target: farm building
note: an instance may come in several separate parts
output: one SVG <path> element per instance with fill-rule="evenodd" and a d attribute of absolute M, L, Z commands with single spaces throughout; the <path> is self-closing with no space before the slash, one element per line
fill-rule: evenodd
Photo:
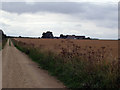
<path fill-rule="evenodd" d="M 60 38 L 67 39 L 85 39 L 85 36 L 81 36 L 69 35 L 65 35 L 61 34 L 60 37 Z"/>
<path fill-rule="evenodd" d="M 85 36 L 75 36 L 75 39 L 85 39 Z"/>
<path fill-rule="evenodd" d="M 75 35 L 67 35 L 67 38 L 65 39 L 75 39 Z"/>

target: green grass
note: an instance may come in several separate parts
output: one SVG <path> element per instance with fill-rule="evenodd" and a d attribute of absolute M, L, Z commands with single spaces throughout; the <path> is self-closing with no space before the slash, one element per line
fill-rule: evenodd
<path fill-rule="evenodd" d="M 2 38 L 2 49 L 3 49 L 7 42 L 8 38 L 4 38 L 3 40 Z"/>
<path fill-rule="evenodd" d="M 11 46 L 11 40 L 9 38 L 9 46 Z"/>
<path fill-rule="evenodd" d="M 39 51 L 35 48 L 27 48 L 19 44 L 18 44 L 13 40 L 14 45 L 21 51 L 25 53 L 34 61 L 38 63 L 40 67 L 46 70 L 48 70 L 51 75 L 55 76 L 61 81 L 69 88 L 119 88 L 120 78 L 118 70 L 117 64 L 113 67 L 114 66 L 110 63 L 106 64 L 104 61 L 102 64 L 95 65 L 90 63 L 86 60 L 82 60 L 84 59 L 79 57 L 70 58 L 72 59 L 66 58 L 61 57 L 53 52 L 49 51 L 45 51 L 43 52 Z"/>
<path fill-rule="evenodd" d="M 2 50 L 2 44 L 0 44 L 0 50 Z"/>
<path fill-rule="evenodd" d="M 7 38 L 5 38 L 1 40 L 0 43 L 0 50 L 2 50 L 6 44 L 7 42 Z"/>

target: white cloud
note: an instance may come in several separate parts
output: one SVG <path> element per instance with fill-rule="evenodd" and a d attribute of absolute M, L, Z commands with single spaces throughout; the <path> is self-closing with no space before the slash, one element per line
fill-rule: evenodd
<path fill-rule="evenodd" d="M 118 33 L 117 29 L 110 28 L 106 27 L 96 26 L 98 25 L 94 22 L 90 20 L 84 19 L 86 20 L 81 19 L 77 19 L 76 17 L 71 16 L 67 14 L 52 13 L 48 12 L 40 12 L 32 14 L 28 13 L 21 14 L 11 13 L 7 12 L 2 10 L 2 18 L 0 18 L 0 24 L 2 24 L 2 28 L 6 33 L 8 35 L 15 35 L 20 36 L 18 35 L 25 36 L 38 36 L 38 37 L 42 35 L 42 33 L 49 30 L 53 32 L 55 36 L 59 36 L 61 33 L 66 34 L 84 35 L 87 36 L 99 38 L 117 38 L 117 33 Z"/>

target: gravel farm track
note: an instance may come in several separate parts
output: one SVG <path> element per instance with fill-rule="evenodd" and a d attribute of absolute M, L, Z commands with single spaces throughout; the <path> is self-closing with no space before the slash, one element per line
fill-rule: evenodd
<path fill-rule="evenodd" d="M 7 42 L 7 43 L 3 50 L 2 51 L 2 88 L 64 88 L 65 86 L 59 81 L 54 77 L 49 75 L 48 72 L 37 67 L 39 66 L 28 57 L 28 56 L 16 49 L 12 43 L 12 41 L 10 46 L 9 44 L 9 38 Z"/>

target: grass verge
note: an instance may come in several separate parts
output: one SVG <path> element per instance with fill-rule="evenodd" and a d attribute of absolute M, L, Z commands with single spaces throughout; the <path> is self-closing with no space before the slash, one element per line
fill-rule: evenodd
<path fill-rule="evenodd" d="M 8 38 L 4 38 L 3 40 L 2 38 L 2 49 L 3 49 L 7 42 Z"/>
<path fill-rule="evenodd" d="M 9 38 L 9 46 L 11 46 L 11 40 Z"/>

